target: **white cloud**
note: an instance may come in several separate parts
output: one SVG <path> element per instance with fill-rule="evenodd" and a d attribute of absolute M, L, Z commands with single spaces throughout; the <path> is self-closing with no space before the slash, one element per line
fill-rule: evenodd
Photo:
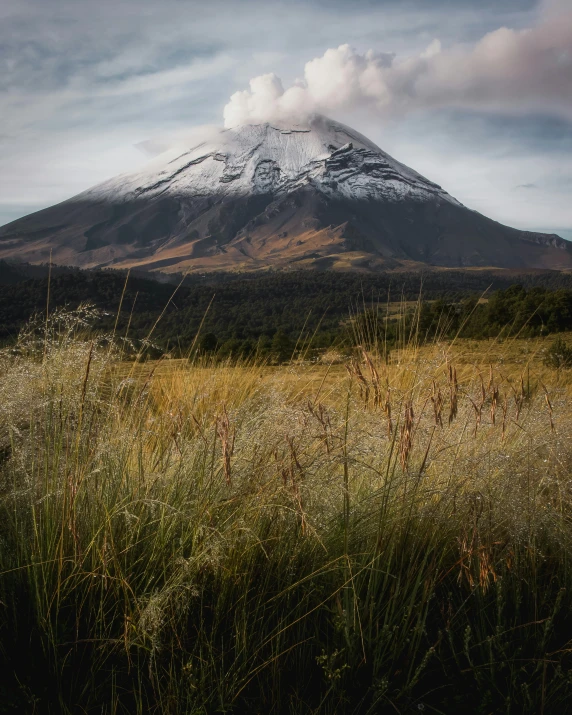
<path fill-rule="evenodd" d="M 198 144 L 212 140 L 221 132 L 221 128 L 215 125 L 204 124 L 188 129 L 181 129 L 167 133 L 158 135 L 135 144 L 135 148 L 142 152 L 147 157 L 154 157 L 169 151 L 187 150 L 192 147 L 196 147 Z"/>
<path fill-rule="evenodd" d="M 362 54 L 346 44 L 328 50 L 321 56 L 306 63 L 303 78 L 284 90 L 280 79 L 274 74 L 263 75 L 250 81 L 250 89 L 234 93 L 223 111 L 226 127 L 251 122 L 287 120 L 316 112 L 331 113 L 362 107 L 383 115 L 401 115 L 421 109 L 457 108 L 504 113 L 536 113 L 562 117 L 572 120 L 572 8 L 559 1 L 546 4 L 541 21 L 536 27 L 516 30 L 503 27 L 488 33 L 473 45 L 458 45 L 444 50 L 439 40 L 434 40 L 423 52 L 400 59 L 391 54 L 369 51 Z"/>
<path fill-rule="evenodd" d="M 370 50 L 362 55 L 346 44 L 334 49 L 328 49 L 323 55 L 306 63 L 303 79 L 297 81 L 285 91 L 279 77 L 272 73 L 253 78 L 250 82 L 250 89 L 234 93 L 224 109 L 224 120 L 227 127 L 245 123 L 299 118 L 317 111 L 334 112 L 356 103 L 381 102 L 385 87 L 379 81 L 383 72 L 391 67 L 393 55 L 386 53 L 376 53 Z"/>

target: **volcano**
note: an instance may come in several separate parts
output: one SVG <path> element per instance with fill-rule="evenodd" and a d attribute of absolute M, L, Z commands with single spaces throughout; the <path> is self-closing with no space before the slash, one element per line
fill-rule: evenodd
<path fill-rule="evenodd" d="M 321 268 L 379 270 L 419 266 L 572 269 L 572 245 L 557 235 L 523 231 L 504 226 L 462 205 L 442 188 L 396 160 L 352 128 L 318 115 L 304 125 L 257 124 L 222 130 L 211 139 L 181 152 L 160 155 L 142 172 L 116 177 L 57 205 L 17 220 L 0 228 L 0 257 L 35 263 L 47 262 L 51 255 L 54 263 L 90 268 L 102 267 L 135 268 L 154 271 L 252 271 L 273 268 Z"/>

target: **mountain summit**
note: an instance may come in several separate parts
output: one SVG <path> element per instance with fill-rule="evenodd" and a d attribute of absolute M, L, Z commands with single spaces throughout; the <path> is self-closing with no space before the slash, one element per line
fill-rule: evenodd
<path fill-rule="evenodd" d="M 511 268 L 572 268 L 571 245 L 558 236 L 517 230 L 499 224 L 463 206 L 442 188 L 389 156 L 364 136 L 342 124 L 317 115 L 307 125 L 246 125 L 224 131 L 182 153 L 160 155 L 144 172 L 116 177 L 53 207 L 35 213 L 0 228 L 0 258 L 16 258 L 33 263 L 49 261 L 50 250 L 55 263 L 85 267 L 135 267 L 152 270 L 256 270 L 271 267 L 308 267 L 371 270 L 421 264 L 448 267 L 489 266 Z"/>

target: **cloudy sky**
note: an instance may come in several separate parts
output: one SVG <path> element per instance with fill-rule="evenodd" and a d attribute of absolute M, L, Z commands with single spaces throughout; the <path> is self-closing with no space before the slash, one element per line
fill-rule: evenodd
<path fill-rule="evenodd" d="M 206 124 L 227 125 L 320 111 L 355 127 L 391 154 L 442 185 L 466 205 L 513 226 L 555 232 L 572 239 L 572 4 L 571 0 L 333 0 L 161 0 L 2 0 L 0 7 L 0 225 L 71 196 L 115 174 L 137 168 L 150 159 L 148 154 Z"/>

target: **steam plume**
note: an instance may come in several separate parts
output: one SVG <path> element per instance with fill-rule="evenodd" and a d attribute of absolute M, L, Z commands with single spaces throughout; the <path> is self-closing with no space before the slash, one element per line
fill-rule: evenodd
<path fill-rule="evenodd" d="M 400 59 L 391 54 L 369 51 L 362 55 L 347 45 L 341 45 L 306 63 L 303 78 L 284 90 L 281 79 L 274 74 L 259 75 L 250 81 L 250 88 L 233 94 L 224 109 L 225 126 L 230 127 L 246 123 L 300 119 L 315 112 L 328 113 L 356 108 L 365 108 L 383 115 L 401 115 L 418 110 L 436 108 L 459 108 L 510 114 L 540 113 L 572 120 L 572 12 L 568 0 L 553 0 L 545 5 L 541 21 L 536 27 L 522 30 L 500 28 L 486 35 L 475 44 L 442 49 L 440 41 L 435 40 L 420 54 Z"/>

